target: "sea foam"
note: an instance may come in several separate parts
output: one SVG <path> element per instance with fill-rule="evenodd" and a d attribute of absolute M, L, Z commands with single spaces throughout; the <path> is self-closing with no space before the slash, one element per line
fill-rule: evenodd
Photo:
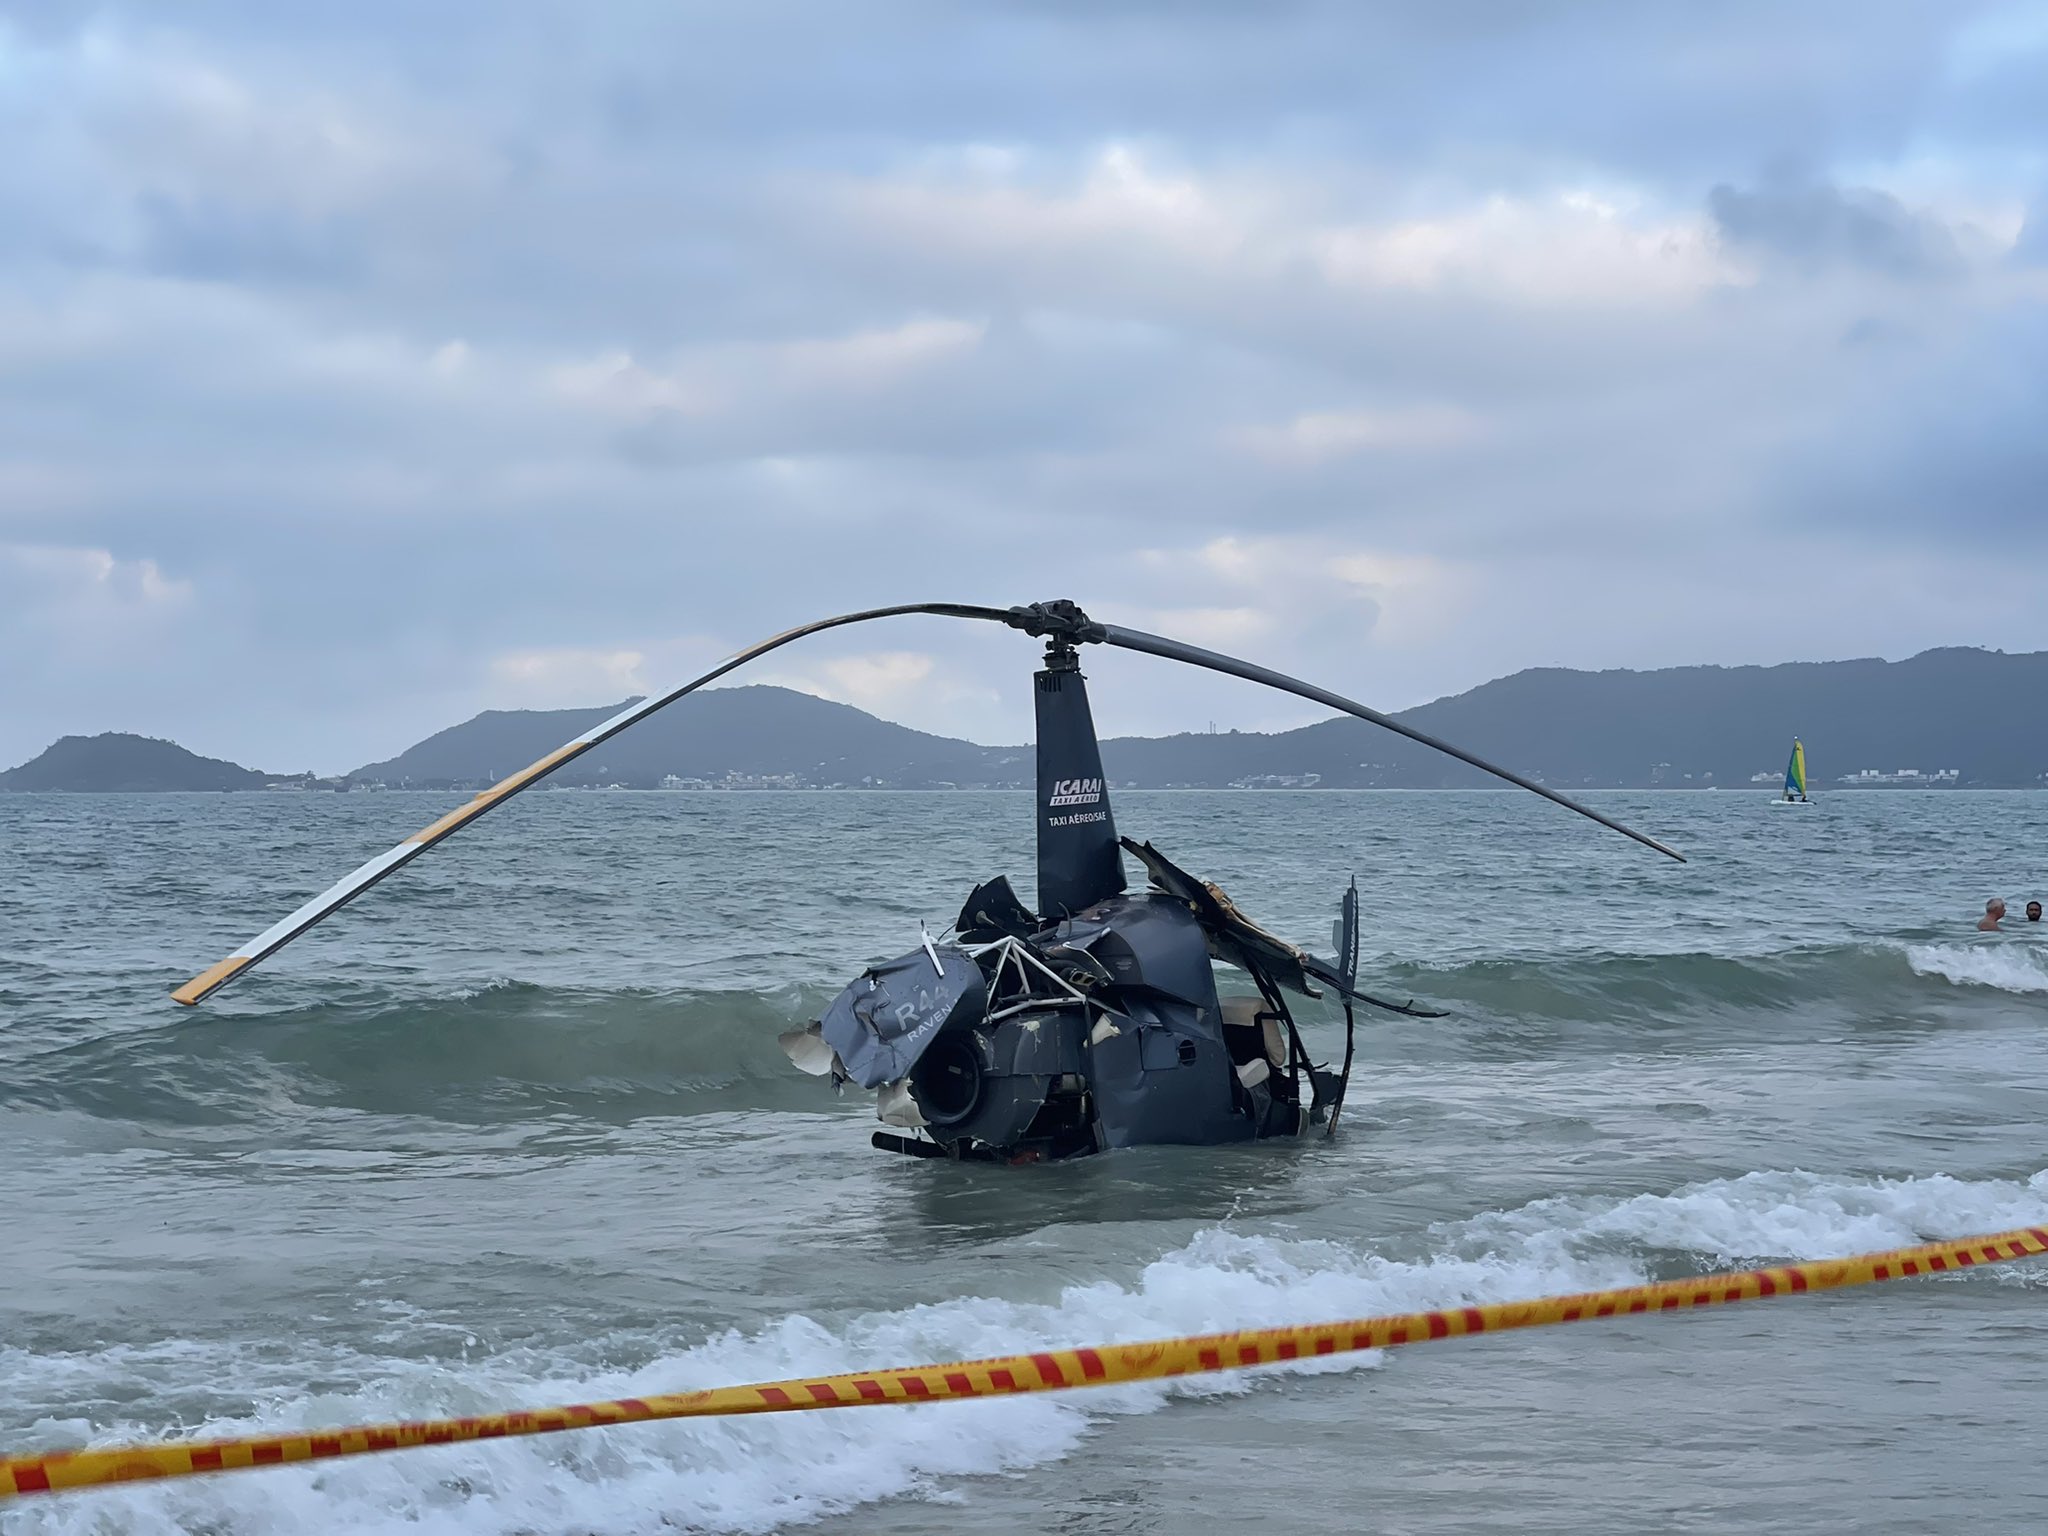
<path fill-rule="evenodd" d="M 1764 1258 L 1811 1258 L 2048 1221 L 2048 1171 L 2023 1182 L 1931 1178 L 1859 1181 L 1777 1170 L 1624 1199 L 1559 1198 L 1432 1228 L 1414 1259 L 1390 1258 L 1341 1245 L 1211 1228 L 1151 1262 L 1132 1281 L 1072 1285 L 1050 1304 L 976 1296 L 865 1315 L 830 1326 L 803 1316 L 683 1345 L 636 1369 L 594 1372 L 537 1349 L 457 1365 L 410 1358 L 305 1361 L 307 1373 L 374 1380 L 355 1393 L 274 1393 L 249 1415 L 190 1425 L 192 1432 L 217 1435 L 548 1404 L 1090 1343 L 1508 1300 L 1644 1281 L 1657 1271 Z M 341 1463 L 97 1492 L 25 1503 L 0 1516 L 7 1534 L 212 1532 L 497 1533 L 766 1532 L 893 1497 L 959 1498 L 958 1479 L 1057 1463 L 1109 1417 L 1158 1411 L 1176 1396 L 1248 1394 L 1282 1389 L 1275 1376 L 1371 1369 L 1384 1357 L 1362 1355 L 1179 1383 L 968 1403 L 649 1425 L 400 1453 Z M 171 1340 L 153 1350 L 43 1357 L 0 1347 L 0 1394 L 31 1377 L 63 1376 L 68 1395 L 107 1402 L 139 1377 L 236 1380 L 237 1360 L 214 1347 Z M 97 1423 L 94 1443 L 133 1441 L 160 1432 L 160 1423 Z M 79 1443 L 83 1424 L 37 1425 L 43 1444 Z M 1993 1271 L 1959 1283 L 2024 1283 L 2020 1272 Z"/>
<path fill-rule="evenodd" d="M 1954 984 L 1984 986 L 2015 993 L 2048 993 L 2048 949 L 2008 941 L 1973 944 L 1933 944 L 1908 946 L 1906 953 L 1909 964 L 1916 974 L 1942 977 Z"/>

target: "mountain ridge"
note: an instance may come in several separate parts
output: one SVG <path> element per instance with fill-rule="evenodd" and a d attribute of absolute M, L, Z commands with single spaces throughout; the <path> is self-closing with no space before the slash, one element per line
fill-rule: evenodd
<path fill-rule="evenodd" d="M 0 791 L 66 790 L 84 792 L 225 791 L 263 788 L 280 778 L 224 760 L 203 757 L 168 740 L 120 732 L 106 732 L 93 736 L 66 735 L 21 766 L 0 773 Z"/>
<path fill-rule="evenodd" d="M 1528 668 L 1397 714 L 1395 718 L 1560 788 L 1745 786 L 1783 761 L 1793 735 L 1806 739 L 1815 788 L 1825 790 L 1846 774 L 1916 768 L 1922 781 L 1998 788 L 2048 783 L 2048 716 L 2028 702 L 2048 697 L 2048 654 L 1942 646 L 1909 658 L 1589 671 L 1556 667 Z M 1030 784 L 1035 762 L 1031 746 L 987 746 L 912 729 L 846 705 L 770 684 L 696 692 L 558 770 L 548 782 L 561 787 L 886 787 L 1010 787 Z M 1468 787 L 1497 781 L 1370 724 L 1340 716 L 1283 732 L 1188 733 L 1103 739 L 1105 771 L 1115 784 L 1145 787 Z M 625 707 L 620 705 L 548 711 L 486 711 L 327 784 L 475 789 L 517 771 Z M 99 738 L 67 737 L 29 763 L 0 775 L 0 788 L 259 788 L 280 778 L 185 752 L 171 743 L 108 732 Z"/>

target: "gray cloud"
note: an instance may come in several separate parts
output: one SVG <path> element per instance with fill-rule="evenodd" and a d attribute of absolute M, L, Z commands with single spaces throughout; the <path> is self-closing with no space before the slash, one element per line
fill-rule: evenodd
<path fill-rule="evenodd" d="M 186 203 L 148 193 L 138 199 L 136 211 L 142 227 L 136 261 L 141 270 L 169 277 L 209 282 L 281 284 L 304 283 L 341 284 L 360 277 L 366 264 L 362 231 L 347 224 L 255 214 L 233 207 Z"/>
<path fill-rule="evenodd" d="M 2048 267 L 2048 194 L 2036 198 L 2014 247 L 2013 257 L 2020 264 Z"/>
<path fill-rule="evenodd" d="M 1965 342 L 1932 355 L 1917 346 L 1906 353 L 1898 386 L 1879 392 L 1865 414 L 1845 416 L 1835 430 L 1792 457 L 1775 489 L 1791 514 L 1838 527 L 1844 536 L 1970 548 L 2035 561 L 2048 541 L 2043 489 L 2048 483 L 2048 437 L 2038 427 L 2048 416 L 2048 313 L 2038 304 L 2009 307 L 1981 316 Z"/>
<path fill-rule="evenodd" d="M 1872 188 L 1846 188 L 1783 171 L 1746 190 L 1725 183 L 1712 188 L 1708 202 L 1721 233 L 1732 243 L 1761 250 L 1812 271 L 1840 263 L 1905 280 L 1951 280 L 1963 274 L 1965 264 L 1952 231 L 1941 221 L 1911 212 L 1894 196 Z"/>
<path fill-rule="evenodd" d="M 1259 655 L 1396 707 L 1529 663 L 1633 664 L 1880 652 L 1977 639 L 2048 645 L 2048 614 L 2011 569 L 2044 542 L 2026 503 L 2038 475 L 2042 295 L 2023 241 L 2014 149 L 2044 125 L 1997 10 L 1946 5 L 1678 8 L 1292 5 L 1278 10 L 1058 6 L 554 10 L 370 3 L 351 8 L 0 6 L 0 508 L 0 648 L 33 664 L 0 672 L 0 760 L 19 761 L 61 730 L 139 728 L 271 766 L 349 767 L 486 704 L 609 698 L 814 613 L 900 597 L 1020 600 L 1059 593 Z M 1022 736 L 1027 646 L 908 623 L 789 657 L 788 675 L 914 722 Z M 1122 658 L 1101 661 L 1104 713 L 1117 729 L 1291 722 L 1285 703 Z M 1754 167 L 1797 160 L 1810 176 L 1756 180 Z M 924 658 L 855 666 L 871 650 Z"/>

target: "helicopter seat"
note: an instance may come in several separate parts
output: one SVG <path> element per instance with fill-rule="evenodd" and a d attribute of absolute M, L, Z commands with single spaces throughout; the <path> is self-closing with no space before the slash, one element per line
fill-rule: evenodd
<path fill-rule="evenodd" d="M 1263 1010 L 1259 999 L 1234 997 L 1222 999 L 1220 1003 L 1223 1035 L 1233 1063 L 1242 1068 L 1263 1060 L 1271 1069 L 1285 1068 L 1288 1060 L 1285 1038 L 1277 1015 Z"/>

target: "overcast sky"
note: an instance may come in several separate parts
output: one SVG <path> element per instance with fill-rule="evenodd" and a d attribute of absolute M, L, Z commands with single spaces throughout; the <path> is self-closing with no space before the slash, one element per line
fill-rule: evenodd
<path fill-rule="evenodd" d="M 607 703 L 660 686 L 795 621 L 885 601 L 1076 598 L 1103 617 L 1236 651 L 1396 709 L 1529 665 L 1634 666 L 1909 654 L 1935 644 L 2048 645 L 2048 4 L 1889 4 L 807 4 L 30 4 L 0 3 L 0 767 L 70 732 L 133 729 L 272 770 L 346 770 L 483 708 Z M 1028 739 L 1031 642 L 1005 632 L 910 619 L 784 651 L 753 674 L 981 741 Z M 1105 731 L 1298 724 L 1316 710 L 1140 656 L 1090 658 Z"/>

